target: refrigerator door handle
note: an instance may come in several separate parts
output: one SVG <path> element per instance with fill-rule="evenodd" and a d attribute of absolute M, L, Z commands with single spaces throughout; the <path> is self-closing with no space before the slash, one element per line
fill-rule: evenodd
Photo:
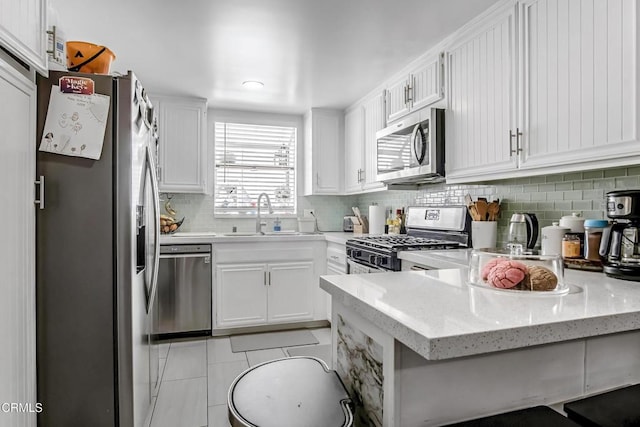
<path fill-rule="evenodd" d="M 39 199 L 35 199 L 34 202 L 37 206 L 38 205 L 40 210 L 44 210 L 45 208 L 45 176 L 40 175 L 42 176 L 39 176 L 39 180 L 34 181 L 35 185 L 39 185 Z"/>
<path fill-rule="evenodd" d="M 157 286 L 160 255 L 160 223 L 159 200 L 158 184 L 155 169 L 152 152 L 148 145 L 146 148 L 146 159 L 147 165 L 151 178 L 151 182 L 153 198 L 154 218 L 154 240 L 154 247 L 153 268 L 151 278 L 151 285 L 149 297 L 147 304 L 147 311 L 148 313 L 155 297 Z"/>

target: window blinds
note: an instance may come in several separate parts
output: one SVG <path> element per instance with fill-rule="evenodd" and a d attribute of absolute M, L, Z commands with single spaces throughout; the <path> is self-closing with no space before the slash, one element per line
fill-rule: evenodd
<path fill-rule="evenodd" d="M 271 126 L 235 123 L 215 122 L 215 214 L 255 214 L 257 209 L 256 203 L 259 194 L 265 192 L 269 197 L 275 214 L 296 214 L 295 152 L 296 148 L 296 127 Z"/>

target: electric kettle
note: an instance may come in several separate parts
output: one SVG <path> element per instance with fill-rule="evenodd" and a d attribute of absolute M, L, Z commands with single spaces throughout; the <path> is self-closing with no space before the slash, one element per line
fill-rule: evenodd
<path fill-rule="evenodd" d="M 532 249 L 536 244 L 538 236 L 538 221 L 536 215 L 532 213 L 514 213 L 510 219 L 508 243 L 515 244 L 521 244 L 525 248 Z"/>

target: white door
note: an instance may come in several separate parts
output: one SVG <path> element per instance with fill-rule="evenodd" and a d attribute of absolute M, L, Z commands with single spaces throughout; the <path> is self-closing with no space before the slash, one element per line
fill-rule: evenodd
<path fill-rule="evenodd" d="M 442 85 L 442 62 L 439 54 L 437 57 L 423 62 L 411 72 L 410 99 L 411 97 L 411 109 L 415 110 L 431 104 L 443 98 Z"/>
<path fill-rule="evenodd" d="M 160 192 L 202 193 L 206 192 L 207 160 L 206 113 L 206 101 L 198 98 L 192 98 L 154 97 L 154 101 L 159 108 L 158 122 L 159 184 Z"/>
<path fill-rule="evenodd" d="M 386 106 L 387 122 L 391 122 L 405 115 L 410 112 L 409 95 L 409 84 L 407 76 L 390 85 L 386 90 Z"/>
<path fill-rule="evenodd" d="M 613 0 L 608 2 L 527 0 L 523 2 L 521 11 L 523 106 L 521 168 L 560 165 L 581 161 L 602 160 L 640 153 L 640 145 L 637 141 L 637 59 L 637 0 Z"/>
<path fill-rule="evenodd" d="M 267 270 L 265 264 L 229 264 L 227 265 L 217 265 L 216 270 L 216 318 L 218 327 L 264 325 L 267 321 Z"/>
<path fill-rule="evenodd" d="M 510 132 L 516 134 L 515 117 L 515 6 L 508 9 L 494 21 L 474 34 L 455 43 L 448 54 L 449 104 L 446 114 L 446 135 L 447 140 L 446 161 L 446 178 L 471 177 L 475 178 L 503 171 L 513 170 L 517 167 L 516 136 L 510 137 Z"/>
<path fill-rule="evenodd" d="M 0 43 L 14 54 L 35 67 L 40 74 L 47 75 L 47 49 L 46 42 L 47 38 L 45 25 L 47 21 L 47 0 L 1 0 L 0 5 Z"/>
<path fill-rule="evenodd" d="M 314 312 L 314 293 L 318 285 L 318 279 L 314 277 L 314 266 L 312 261 L 307 262 L 283 263 L 268 264 L 268 319 L 269 323 L 305 320 L 312 320 Z"/>
<path fill-rule="evenodd" d="M 364 127 L 364 150 L 365 154 L 364 189 L 368 190 L 375 189 L 384 189 L 386 186 L 382 183 L 377 181 L 376 177 L 377 173 L 377 148 L 376 133 L 385 127 L 385 110 L 384 95 L 382 92 L 366 100 L 363 106 L 365 126 Z"/>
<path fill-rule="evenodd" d="M 364 149 L 363 145 L 364 139 L 364 121 L 363 110 L 361 106 L 358 106 L 345 114 L 345 191 L 348 193 L 359 192 L 362 188 L 364 169 Z"/>
<path fill-rule="evenodd" d="M 21 427 L 36 426 L 36 378 L 35 249 L 35 217 L 34 202 L 36 103 L 36 87 L 32 80 L 25 78 L 0 57 L 0 98 L 2 106 L 0 118 L 0 180 L 3 184 L 3 196 L 5 203 L 3 210 L 3 219 L 7 226 L 3 228 L 0 250 L 0 269 L 2 276 L 0 283 L 0 353 L 0 402 L 30 404 L 34 412 L 0 412 L 0 424 Z"/>
<path fill-rule="evenodd" d="M 314 179 L 314 194 L 340 194 L 342 190 L 341 184 L 343 163 L 338 160 L 342 158 L 344 148 L 342 142 L 343 138 L 341 135 L 344 131 L 344 125 L 341 119 L 342 113 L 337 110 L 323 110 L 313 110 L 313 127 L 312 131 L 313 145 L 313 166 L 315 174 Z"/>

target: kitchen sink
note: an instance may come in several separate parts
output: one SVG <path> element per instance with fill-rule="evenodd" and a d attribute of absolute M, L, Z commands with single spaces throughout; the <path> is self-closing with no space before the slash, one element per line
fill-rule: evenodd
<path fill-rule="evenodd" d="M 255 236 L 260 235 L 259 233 L 251 232 L 233 232 L 231 233 L 223 233 L 222 236 L 229 237 L 233 236 L 234 237 L 238 237 Z"/>

